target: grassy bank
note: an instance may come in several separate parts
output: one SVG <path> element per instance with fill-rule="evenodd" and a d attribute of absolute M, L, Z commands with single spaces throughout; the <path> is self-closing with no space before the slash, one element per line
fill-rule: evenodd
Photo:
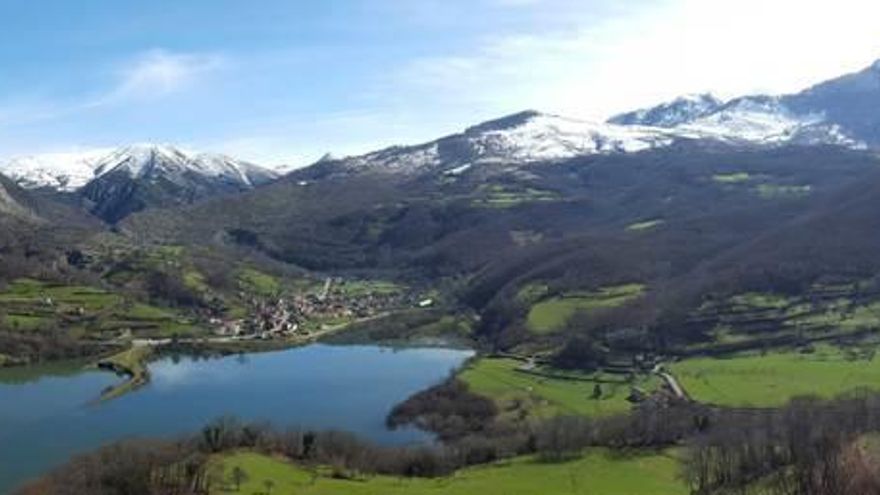
<path fill-rule="evenodd" d="M 268 481 L 272 487 L 271 493 L 283 494 L 292 493 L 307 495 L 375 495 L 398 494 L 415 495 L 425 494 L 462 495 L 551 495 L 556 494 L 623 495 L 675 495 L 688 493 L 687 489 L 678 479 L 678 462 L 672 455 L 642 454 L 620 457 L 598 449 L 587 452 L 581 457 L 565 462 L 543 463 L 531 458 L 520 458 L 498 464 L 463 470 L 450 477 L 435 479 L 410 479 L 382 476 L 342 479 L 333 476 L 329 470 L 309 470 L 282 460 L 246 452 L 220 457 L 218 462 L 222 462 L 225 488 L 212 491 L 213 495 L 232 493 L 267 493 Z M 236 466 L 245 471 L 248 479 L 237 492 L 231 480 L 231 472 Z"/>
<path fill-rule="evenodd" d="M 148 362 L 153 352 L 152 348 L 148 346 L 134 346 L 129 349 L 99 361 L 98 367 L 109 369 L 128 376 L 127 380 L 102 392 L 99 400 L 103 401 L 112 400 L 147 384 L 149 380 Z"/>
<path fill-rule="evenodd" d="M 587 375 L 565 375 L 569 378 L 556 378 L 538 373 L 555 373 L 551 370 L 538 370 L 534 373 L 518 371 L 523 362 L 511 359 L 483 358 L 472 363 L 460 373 L 459 378 L 468 384 L 471 391 L 494 400 L 505 414 L 536 418 L 547 418 L 562 414 L 574 414 L 592 416 L 602 416 L 629 411 L 631 404 L 627 399 L 633 385 L 646 390 L 655 389 L 658 383 L 655 377 L 638 377 L 632 384 L 623 376 L 598 373 Z M 602 394 L 598 397 L 594 396 L 597 383 Z"/>

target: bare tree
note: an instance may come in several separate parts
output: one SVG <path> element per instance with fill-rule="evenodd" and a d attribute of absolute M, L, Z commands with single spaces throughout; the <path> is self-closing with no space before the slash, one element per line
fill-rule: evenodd
<path fill-rule="evenodd" d="M 231 473 L 233 484 L 234 482 L 236 491 L 240 491 L 241 485 L 249 480 L 249 476 L 246 471 L 239 466 L 235 466 Z"/>

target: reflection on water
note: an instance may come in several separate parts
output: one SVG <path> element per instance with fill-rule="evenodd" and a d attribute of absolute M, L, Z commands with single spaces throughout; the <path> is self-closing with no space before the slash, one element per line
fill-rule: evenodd
<path fill-rule="evenodd" d="M 0 371 L 0 492 L 65 460 L 73 453 L 91 449 L 107 441 L 134 436 L 169 435 L 193 431 L 217 416 L 230 414 L 251 420 L 268 420 L 279 424 L 321 429 L 345 429 L 383 443 L 409 443 L 429 440 L 423 432 L 412 430 L 389 432 L 384 425 L 385 414 L 396 404 L 410 395 L 439 381 L 471 355 L 468 351 L 441 349 L 411 349 L 395 350 L 372 346 L 344 346 L 313 345 L 286 351 L 211 359 L 182 357 L 164 359 L 150 365 L 151 383 L 137 392 L 106 403 L 89 405 L 102 389 L 118 380 L 113 374 L 80 371 L 73 375 L 33 377 L 28 381 L 5 381 Z"/>

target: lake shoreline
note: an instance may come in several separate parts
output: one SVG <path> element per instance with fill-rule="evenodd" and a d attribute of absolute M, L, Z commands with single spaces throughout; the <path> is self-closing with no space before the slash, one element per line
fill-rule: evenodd
<path fill-rule="evenodd" d="M 392 431 L 385 427 L 385 417 L 393 407 L 415 393 L 442 381 L 474 354 L 470 351 L 427 348 L 405 349 L 374 346 L 337 346 L 318 343 L 299 347 L 220 356 L 216 354 L 176 355 L 166 351 L 153 356 L 147 367 L 151 379 L 146 385 L 109 401 L 94 401 L 96 394 L 119 381 L 115 375 L 75 363 L 61 374 L 53 373 L 0 383 L 0 442 L 17 448 L 0 453 L 0 493 L 69 459 L 73 455 L 91 450 L 122 438 L 170 438 L 196 430 L 213 419 L 226 415 L 240 416 L 243 420 L 319 430 L 347 430 L 378 443 L 392 445 L 425 442 L 432 436 L 428 432 L 412 429 Z"/>

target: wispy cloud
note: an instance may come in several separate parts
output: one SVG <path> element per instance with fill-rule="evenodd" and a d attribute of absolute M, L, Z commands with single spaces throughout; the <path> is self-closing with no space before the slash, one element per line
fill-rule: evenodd
<path fill-rule="evenodd" d="M 174 53 L 162 50 L 153 50 L 138 56 L 119 70 L 119 79 L 116 86 L 95 102 L 110 103 L 134 99 L 151 99 L 163 97 L 192 88 L 205 77 L 218 70 L 228 66 L 228 60 L 223 56 L 215 54 Z"/>
<path fill-rule="evenodd" d="M 55 98 L 50 95 L 39 98 L 31 96 L 14 99 L 0 104 L 0 126 L 39 122 L 66 117 L 92 110 L 134 103 L 151 102 L 197 88 L 212 74 L 230 65 L 227 57 L 217 54 L 177 53 L 162 50 L 152 50 L 135 55 L 108 73 L 112 75 L 106 82 L 102 91 L 85 91 L 77 98 Z"/>

